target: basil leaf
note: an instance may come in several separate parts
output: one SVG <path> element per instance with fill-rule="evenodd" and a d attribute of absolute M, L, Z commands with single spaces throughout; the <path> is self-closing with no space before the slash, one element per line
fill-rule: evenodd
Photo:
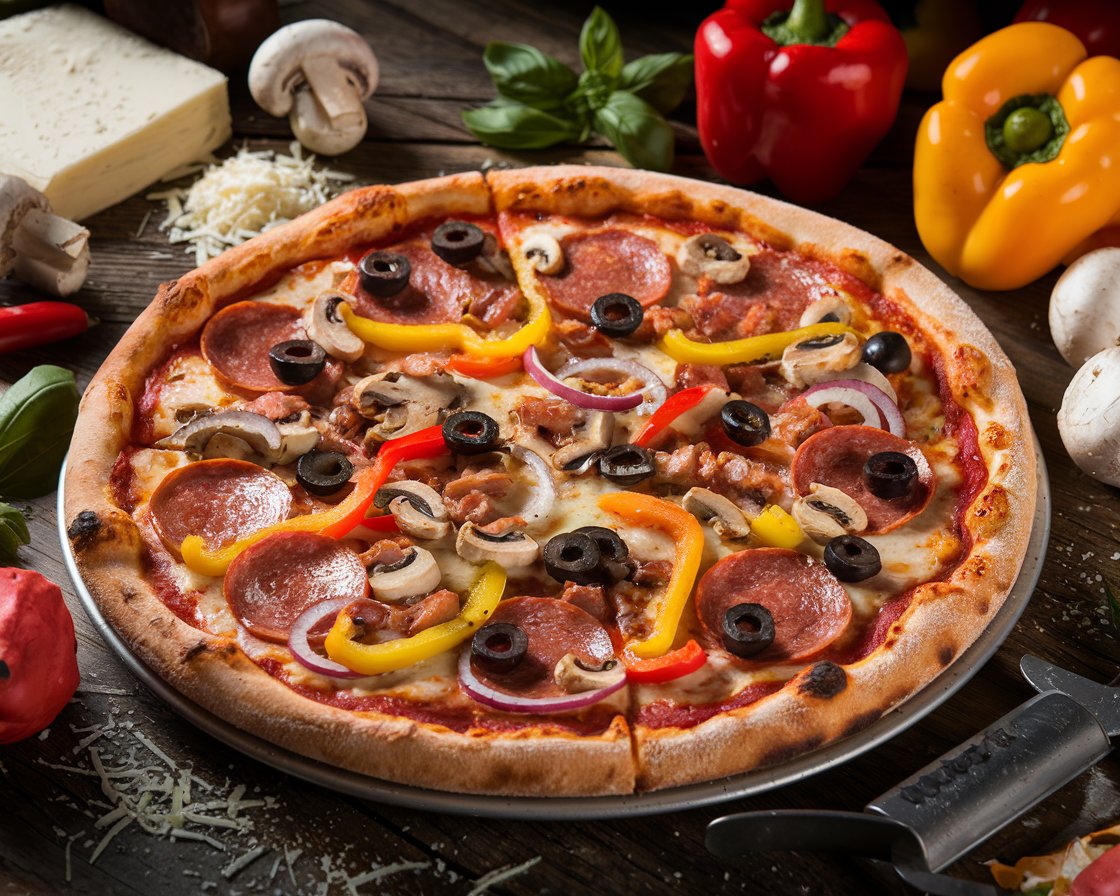
<path fill-rule="evenodd" d="M 16 510 L 16 516 L 20 518 L 19 528 L 0 517 L 0 563 L 9 564 L 18 562 L 18 547 L 29 544 L 30 540 L 27 536 L 26 524 Z"/>
<path fill-rule="evenodd" d="M 465 124 L 475 136 L 483 142 L 499 148 L 516 150 L 545 148 L 565 141 L 574 140 L 581 134 L 579 124 L 519 103 L 493 103 L 487 106 L 462 112 L 462 117 Z"/>
<path fill-rule="evenodd" d="M 28 544 L 30 540 L 30 533 L 25 518 L 18 509 L 8 504 L 0 503 L 0 525 L 7 525 L 16 535 L 22 544 Z"/>
<path fill-rule="evenodd" d="M 61 465 L 67 451 L 77 415 L 79 396 L 73 373 L 54 365 L 42 365 L 34 368 L 0 397 L 0 495 L 21 498 L 38 498 L 55 490 Z"/>
<path fill-rule="evenodd" d="M 635 167 L 661 171 L 670 170 L 673 161 L 674 141 L 672 130 L 657 110 L 633 94 L 623 91 L 615 91 L 603 107 L 594 112 L 595 129 L 610 141 L 621 155 Z"/>
<path fill-rule="evenodd" d="M 612 79 L 617 79 L 623 67 L 624 60 L 620 35 L 612 18 L 600 7 L 596 6 L 582 27 L 579 44 L 581 57 L 585 69 L 602 74 Z"/>
<path fill-rule="evenodd" d="M 661 113 L 668 113 L 682 102 L 693 80 L 693 58 L 692 54 L 666 53 L 645 56 L 627 63 L 622 69 L 618 85 L 619 89 L 631 92 L 651 105 Z"/>
<path fill-rule="evenodd" d="M 492 42 L 487 45 L 483 58 L 485 64 L 499 93 L 504 97 L 547 111 L 560 107 L 566 98 L 577 86 L 578 81 L 575 72 L 558 60 L 529 45 L 517 43 Z"/>

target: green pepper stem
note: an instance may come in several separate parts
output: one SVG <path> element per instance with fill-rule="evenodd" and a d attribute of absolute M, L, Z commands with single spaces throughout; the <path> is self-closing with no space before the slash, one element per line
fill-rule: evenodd
<path fill-rule="evenodd" d="M 785 24 L 789 31 L 806 43 L 815 43 L 821 40 L 829 31 L 829 24 L 827 15 L 824 8 L 824 0 L 795 0 Z"/>

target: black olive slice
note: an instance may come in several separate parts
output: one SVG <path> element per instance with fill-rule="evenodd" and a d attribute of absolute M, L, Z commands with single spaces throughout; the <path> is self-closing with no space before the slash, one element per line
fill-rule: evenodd
<path fill-rule="evenodd" d="M 606 479 L 622 486 L 634 485 L 653 474 L 655 470 L 652 454 L 644 448 L 629 443 L 609 448 L 601 454 L 598 460 L 599 472 Z"/>
<path fill-rule="evenodd" d="M 269 351 L 269 363 L 276 377 L 287 385 L 302 385 L 311 381 L 324 369 L 326 354 L 323 348 L 311 340 L 290 340 L 273 345 Z"/>
<path fill-rule="evenodd" d="M 493 673 L 502 673 L 509 672 L 516 668 L 524 658 L 528 649 L 528 637 L 522 629 L 510 623 L 497 622 L 488 624 L 479 629 L 472 638 L 471 647 L 472 658 L 481 668 Z"/>
<path fill-rule="evenodd" d="M 722 641 L 727 650 L 738 657 L 748 658 L 756 655 L 772 645 L 775 635 L 775 625 L 771 612 L 764 606 L 753 603 L 744 603 L 730 607 L 724 615 L 722 625 Z"/>
<path fill-rule="evenodd" d="M 863 538 L 852 535 L 841 535 L 830 540 L 824 550 L 824 561 L 828 569 L 842 582 L 854 583 L 866 580 L 878 574 L 881 569 L 881 561 L 879 553 L 875 547 Z"/>
<path fill-rule="evenodd" d="M 629 555 L 628 547 L 620 536 L 613 530 L 600 526 L 585 526 L 573 530 L 573 534 L 587 535 L 596 543 L 601 556 L 600 579 L 609 584 L 613 584 L 626 578 L 633 570 L 634 564 Z"/>
<path fill-rule="evenodd" d="M 727 436 L 739 444 L 749 447 L 757 445 L 769 438 L 771 431 L 770 419 L 763 409 L 748 401 L 738 399 L 727 402 L 721 410 L 720 421 Z"/>
<path fill-rule="evenodd" d="M 864 477 L 869 490 L 877 497 L 887 500 L 902 498 L 910 495 L 919 475 L 916 462 L 909 456 L 901 452 L 888 451 L 874 454 L 869 457 L 863 468 Z"/>
<path fill-rule="evenodd" d="M 632 297 L 623 293 L 611 293 L 602 296 L 595 300 L 590 309 L 591 322 L 600 332 L 609 337 L 625 337 L 636 331 L 643 321 L 645 309 Z"/>
<path fill-rule="evenodd" d="M 699 237 L 699 243 L 705 257 L 713 260 L 727 262 L 737 261 L 743 256 L 736 250 L 723 238 L 713 233 L 706 233 Z"/>
<path fill-rule="evenodd" d="M 572 582 L 582 585 L 588 585 L 599 581 L 601 574 L 600 568 L 602 556 L 596 541 L 588 535 L 571 532 L 556 535 L 547 542 L 542 550 L 542 556 L 545 568 L 549 575 L 561 583 Z"/>
<path fill-rule="evenodd" d="M 352 463 L 341 452 L 312 450 L 299 458 L 296 465 L 296 479 L 308 493 L 320 496 L 329 496 L 339 491 L 351 478 L 353 471 Z"/>
<path fill-rule="evenodd" d="M 896 332 L 884 331 L 869 337 L 862 349 L 862 360 L 884 373 L 897 373 L 909 368 L 912 357 L 911 350 L 904 336 Z"/>
<path fill-rule="evenodd" d="M 497 422 L 485 413 L 473 411 L 462 411 L 451 415 L 443 424 L 442 432 L 445 443 L 453 452 L 461 454 L 479 454 L 493 450 L 499 442 L 499 428 Z"/>
<path fill-rule="evenodd" d="M 475 225 L 468 222 L 451 220 L 442 224 L 434 231 L 431 242 L 432 251 L 446 262 L 453 265 L 462 265 L 470 262 L 481 254 L 485 243 L 485 232 Z"/>
<path fill-rule="evenodd" d="M 408 258 L 402 254 L 385 251 L 373 251 L 364 256 L 360 261 L 358 267 L 360 284 L 365 291 L 375 296 L 385 298 L 396 295 L 408 285 L 411 272 L 411 264 Z"/>

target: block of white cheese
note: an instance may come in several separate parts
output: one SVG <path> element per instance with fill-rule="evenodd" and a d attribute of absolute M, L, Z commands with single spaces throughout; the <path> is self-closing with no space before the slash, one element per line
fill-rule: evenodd
<path fill-rule="evenodd" d="M 56 214 L 77 221 L 135 194 L 178 167 L 202 158 L 229 138 L 231 132 L 227 80 L 220 72 L 150 43 L 84 8 L 64 4 L 0 20 L 0 172 L 18 176 L 47 195 Z"/>

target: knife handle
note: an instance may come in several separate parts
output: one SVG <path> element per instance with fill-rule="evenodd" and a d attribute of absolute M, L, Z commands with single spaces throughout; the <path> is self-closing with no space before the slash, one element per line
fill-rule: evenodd
<path fill-rule="evenodd" d="M 1035 697 L 868 805 L 867 809 L 908 825 L 918 835 L 924 855 L 895 856 L 893 860 L 914 863 L 939 872 L 1108 754 L 1111 748 L 1108 736 L 1092 713 L 1066 695 L 1053 690 Z"/>

